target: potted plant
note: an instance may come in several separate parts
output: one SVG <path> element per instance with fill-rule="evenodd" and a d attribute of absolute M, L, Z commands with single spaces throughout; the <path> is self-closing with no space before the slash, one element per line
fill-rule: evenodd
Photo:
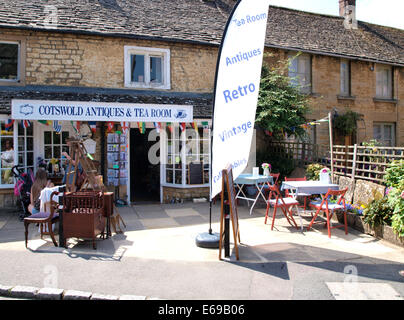
<path fill-rule="evenodd" d="M 326 167 L 325 167 L 321 169 L 319 175 L 319 180 L 326 183 L 331 183 L 330 173 L 330 169 Z"/>
<path fill-rule="evenodd" d="M 271 171 L 271 167 L 272 168 L 270 163 L 262 163 L 262 165 L 261 166 L 264 172 L 262 173 L 266 176 L 269 176 Z"/>

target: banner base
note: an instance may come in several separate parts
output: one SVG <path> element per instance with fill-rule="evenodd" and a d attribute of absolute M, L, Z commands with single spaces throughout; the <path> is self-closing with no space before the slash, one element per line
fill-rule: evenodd
<path fill-rule="evenodd" d="M 206 233 L 202 233 L 198 234 L 195 240 L 196 244 L 198 247 L 207 248 L 219 248 L 219 233 L 214 233 L 204 232 Z"/>

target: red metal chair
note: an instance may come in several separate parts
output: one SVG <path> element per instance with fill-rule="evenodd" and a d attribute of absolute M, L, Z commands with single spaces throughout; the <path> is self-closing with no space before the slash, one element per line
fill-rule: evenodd
<path fill-rule="evenodd" d="M 274 179 L 274 183 L 273 184 L 278 186 L 278 182 L 280 175 L 280 173 L 270 173 L 270 174 L 273 178 Z"/>
<path fill-rule="evenodd" d="M 326 214 L 327 220 L 326 224 L 328 229 L 328 235 L 331 239 L 331 229 L 342 227 L 346 228 L 345 229 L 345 234 L 348 234 L 347 224 L 346 209 L 345 200 L 344 196 L 348 189 L 346 188 L 342 190 L 333 190 L 329 189 L 327 193 L 323 198 L 322 203 L 313 202 L 309 205 L 317 209 L 317 210 L 312 220 L 307 228 L 308 231 L 312 226 L 320 211 L 324 211 Z M 343 210 L 344 214 L 344 225 L 340 225 L 332 227 L 331 224 L 331 220 L 333 213 L 338 210 Z M 337 202 L 333 203 L 329 202 L 329 198 L 337 195 L 338 199 Z M 320 223 L 322 222 L 317 222 Z"/>
<path fill-rule="evenodd" d="M 304 197 L 304 204 L 303 206 L 299 205 L 299 207 L 303 207 L 306 211 L 307 205 L 307 198 L 310 198 L 311 196 L 311 194 L 301 193 L 297 193 L 296 196 L 299 196 Z M 285 181 L 307 181 L 307 179 L 306 177 L 300 178 L 291 178 L 285 177 Z M 293 196 L 286 188 L 285 192 L 285 196 L 288 197 L 293 197 Z"/>
<path fill-rule="evenodd" d="M 268 198 L 265 219 L 265 225 L 267 222 L 268 214 L 270 206 L 274 206 L 271 230 L 273 230 L 275 218 L 276 218 L 276 214 L 277 208 L 281 208 L 282 211 L 288 222 L 293 226 L 294 225 L 298 230 L 298 226 L 293 218 L 292 213 L 289 208 L 292 206 L 298 205 L 298 203 L 295 199 L 291 198 L 282 198 L 282 197 L 277 186 L 274 184 L 269 187 L 269 196 Z"/>

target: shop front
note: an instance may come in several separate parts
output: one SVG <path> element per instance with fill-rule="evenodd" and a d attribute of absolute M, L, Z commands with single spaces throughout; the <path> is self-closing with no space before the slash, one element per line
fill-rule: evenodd
<path fill-rule="evenodd" d="M 17 164 L 26 171 L 31 169 L 34 173 L 39 166 L 45 166 L 55 184 L 61 182 L 64 172 L 63 152 L 68 152 L 67 138 L 81 136 L 87 145 L 89 153 L 98 165 L 99 170 L 108 189 L 115 192 L 115 198 L 131 203 L 137 203 L 145 201 L 156 201 L 170 203 L 192 198 L 209 197 L 210 119 L 194 119 L 193 105 L 139 104 L 129 103 L 37 100 L 21 99 L 11 99 L 11 116 L 2 116 L 0 136 L 2 155 L 7 152 L 12 155 L 12 164 Z M 10 173 L 9 165 L 2 159 L 1 168 L 1 188 L 8 189 L 15 187 Z M 13 149 L 9 151 L 11 141 Z"/>

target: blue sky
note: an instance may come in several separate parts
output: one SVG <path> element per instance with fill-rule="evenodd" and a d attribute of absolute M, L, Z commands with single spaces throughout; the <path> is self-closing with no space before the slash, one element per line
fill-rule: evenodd
<path fill-rule="evenodd" d="M 381 25 L 404 29 L 404 20 L 403 16 L 404 10 L 404 0 L 356 0 L 356 10 L 357 20 L 359 20 Z M 273 5 L 291 8 L 299 10 L 332 15 L 339 16 L 339 11 L 338 0 L 270 0 L 270 4 Z"/>

